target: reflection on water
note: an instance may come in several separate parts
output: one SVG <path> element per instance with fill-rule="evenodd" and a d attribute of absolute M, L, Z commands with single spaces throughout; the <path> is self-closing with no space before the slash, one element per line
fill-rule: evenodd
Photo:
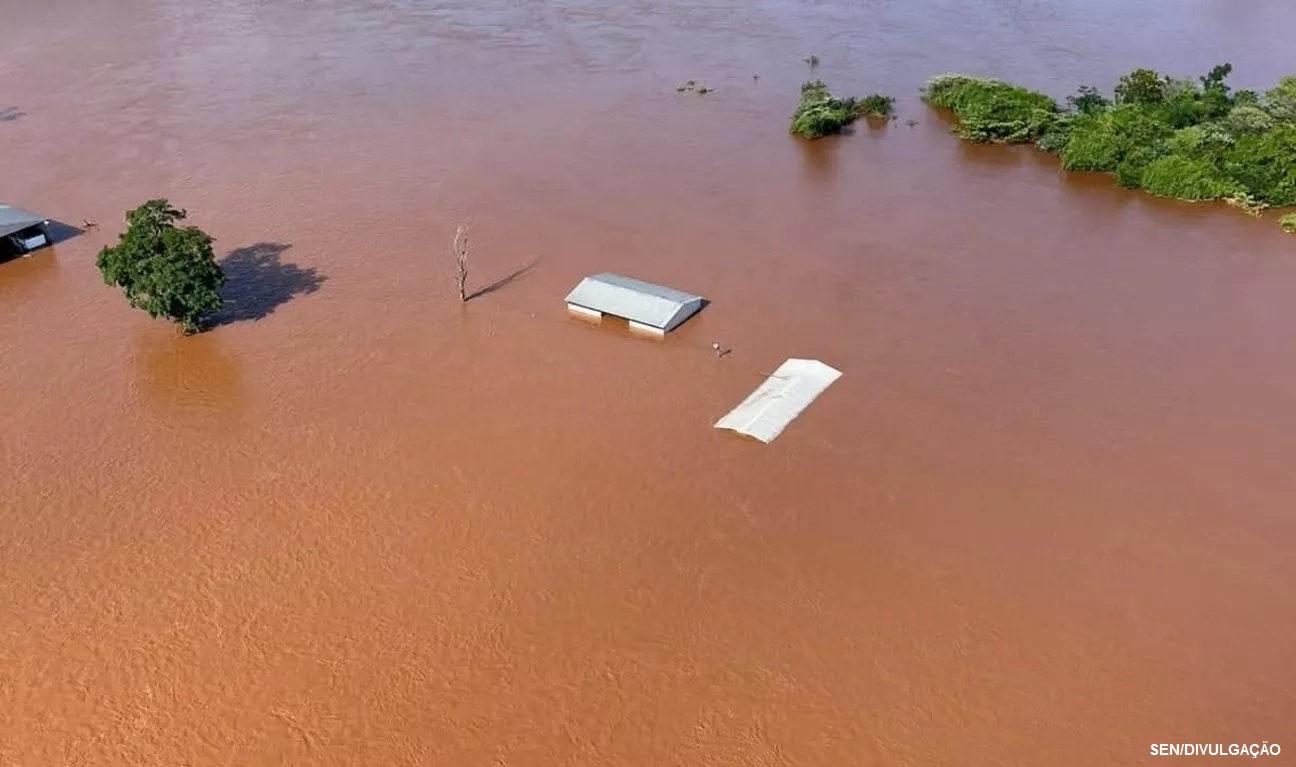
<path fill-rule="evenodd" d="M 232 425 L 243 420 L 243 412 L 246 407 L 239 359 L 236 353 L 224 348 L 223 342 L 214 332 L 184 340 L 152 327 L 148 332 L 141 333 L 134 363 L 142 403 L 147 411 L 175 425 L 193 428 L 201 424 L 207 428 L 217 424 Z"/>
<path fill-rule="evenodd" d="M 1142 65 L 1191 76 L 1229 59 L 1241 87 L 1265 87 L 1291 66 L 1286 1 L 1138 0 L 563 2 L 69 0 L 6 6 L 0 92 L 22 115 L 0 123 L 6 202 L 101 226 L 30 260 L 0 264 L 0 765 L 1111 764 L 1140 764 L 1149 742 L 1279 738 L 1296 716 L 1289 638 L 1296 632 L 1292 451 L 1296 402 L 1289 338 L 1296 292 L 1292 239 L 1233 210 L 1139 197 L 1031 150 L 961 145 L 916 93 L 929 76 L 948 71 L 1017 78 L 1060 97 Z M 128 307 L 92 266 L 129 207 L 165 195 L 217 240 L 230 280 L 209 332 L 188 338 Z M 583 275 L 613 271 L 702 293 L 715 303 L 664 340 L 569 320 L 561 299 Z M 770 446 L 734 439 L 711 426 L 788 357 L 823 358 L 845 375 Z M 810 52 L 834 92 L 894 94 L 900 121 L 809 144 L 786 133 Z M 450 236 L 472 221 L 471 302 L 455 295 Z M 718 90 L 682 99 L 674 86 L 693 78 Z"/>

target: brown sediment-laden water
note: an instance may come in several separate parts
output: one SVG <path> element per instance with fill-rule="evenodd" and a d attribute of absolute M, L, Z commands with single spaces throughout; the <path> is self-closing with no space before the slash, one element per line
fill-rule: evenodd
<path fill-rule="evenodd" d="M 0 199 L 74 225 L 87 218 L 101 225 L 0 270 L 0 765 L 1079 765 L 1149 763 L 1154 742 L 1277 742 L 1296 754 L 1296 477 L 1295 240 L 1228 207 L 1167 202 L 1117 189 L 1109 178 L 1059 174 L 1055 160 L 1032 151 L 961 145 L 916 96 L 926 77 L 951 70 L 1012 79 L 1059 96 L 1143 66 L 1191 76 L 1230 60 L 1237 87 L 1264 88 L 1293 67 L 1284 1 L 588 2 L 57 0 L 8 4 L 0 44 Z M 129 307 L 93 267 L 129 207 L 164 195 L 214 236 L 230 277 L 227 306 L 208 333 L 189 338 Z M 713 303 L 663 342 L 567 319 L 560 299 L 583 275 L 608 270 L 702 294 Z M 770 446 L 711 428 L 787 357 L 819 358 L 845 374 Z M 787 122 L 812 53 L 833 92 L 896 94 L 899 120 L 810 145 L 787 136 Z M 471 301 L 458 303 L 449 240 L 460 223 L 472 223 Z M 689 78 L 715 92 L 675 92 Z"/>

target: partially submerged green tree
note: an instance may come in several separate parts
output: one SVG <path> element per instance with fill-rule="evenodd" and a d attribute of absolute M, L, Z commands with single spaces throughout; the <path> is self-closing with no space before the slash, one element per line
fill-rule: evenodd
<path fill-rule="evenodd" d="M 859 100 L 860 111 L 866 116 L 880 118 L 890 118 L 894 113 L 894 98 L 878 93 L 872 93 Z"/>
<path fill-rule="evenodd" d="M 1141 106 L 1158 105 L 1166 101 L 1170 91 L 1170 80 L 1151 69 L 1141 68 L 1121 77 L 1115 88 L 1115 103 L 1120 104 L 1129 104 Z"/>
<path fill-rule="evenodd" d="M 1280 220 L 1280 225 L 1284 232 L 1296 234 L 1296 213 L 1284 215 Z"/>
<path fill-rule="evenodd" d="M 952 110 L 959 118 L 957 134 L 968 140 L 1035 144 L 1038 148 L 1059 155 L 1066 170 L 1112 172 L 1121 186 L 1184 200 L 1224 200 L 1255 215 L 1265 207 L 1296 205 L 1296 77 L 1286 77 L 1264 94 L 1246 90 L 1233 92 L 1226 82 L 1233 68 L 1226 62 L 1197 79 L 1172 79 L 1150 69 L 1139 69 L 1121 78 L 1110 100 L 1096 88 L 1086 86 L 1067 99 L 1068 109 L 1060 111 L 1050 97 L 1006 82 L 946 74 L 930 80 L 923 94 L 931 105 Z"/>
<path fill-rule="evenodd" d="M 213 253 L 211 237 L 197 227 L 176 225 L 187 217 L 186 210 L 173 208 L 166 199 L 153 199 L 126 213 L 127 231 L 121 234 L 117 245 L 103 248 L 96 261 L 106 284 L 121 286 L 130 305 L 148 312 L 154 318 L 163 317 L 179 324 L 186 334 L 198 332 L 204 315 L 218 310 L 224 305 L 219 291 L 227 280 Z"/>
<path fill-rule="evenodd" d="M 952 110 L 959 117 L 958 135 L 968 140 L 980 142 L 1015 143 L 1035 141 L 1047 132 L 1056 121 L 1059 110 L 1053 99 L 1046 95 L 999 80 L 975 78 L 958 74 L 945 74 L 930 79 L 922 95 L 931 106 Z"/>
<path fill-rule="evenodd" d="M 821 80 L 807 81 L 801 86 L 799 103 L 792 117 L 790 133 L 806 138 L 815 139 L 834 134 L 841 133 L 842 129 L 862 116 L 889 117 L 893 110 L 894 100 L 881 94 L 871 94 L 863 99 L 834 97 Z"/>

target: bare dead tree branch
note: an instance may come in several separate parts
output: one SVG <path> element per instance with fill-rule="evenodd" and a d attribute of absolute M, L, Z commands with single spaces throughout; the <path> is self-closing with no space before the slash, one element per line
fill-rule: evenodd
<path fill-rule="evenodd" d="M 466 286 L 468 274 L 469 245 L 468 240 L 468 225 L 459 225 L 452 243 L 452 250 L 456 263 L 456 278 L 459 295 L 461 302 L 467 302 L 467 295 Z"/>

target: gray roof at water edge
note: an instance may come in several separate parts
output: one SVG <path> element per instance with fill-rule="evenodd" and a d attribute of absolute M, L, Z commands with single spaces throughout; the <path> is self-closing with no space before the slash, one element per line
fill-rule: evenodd
<path fill-rule="evenodd" d="M 46 223 L 46 219 L 39 215 L 10 206 L 0 202 L 0 238 L 31 227 Z"/>
<path fill-rule="evenodd" d="M 567 303 L 619 317 L 667 332 L 678 326 L 702 308 L 704 299 L 700 296 L 611 273 L 602 273 L 585 278 L 566 298 Z"/>

